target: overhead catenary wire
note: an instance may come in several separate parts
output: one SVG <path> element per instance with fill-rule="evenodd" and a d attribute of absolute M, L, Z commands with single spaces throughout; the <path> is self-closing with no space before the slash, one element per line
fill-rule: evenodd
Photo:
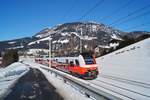
<path fill-rule="evenodd" d="M 136 16 L 123 20 L 115 25 L 113 26 L 118 26 L 116 25 L 127 23 L 127 22 L 135 20 L 142 17 L 150 14 L 150 11 L 146 11 L 148 12 L 145 12 Z"/>
<path fill-rule="evenodd" d="M 81 16 L 78 20 L 80 20 L 87 16 L 89 14 L 95 9 L 102 4 L 104 4 L 102 3 L 106 0 L 101 0 L 98 2 L 92 7 Z"/>
<path fill-rule="evenodd" d="M 108 25 L 114 25 L 119 22 L 129 17 L 142 11 L 150 7 L 150 4 L 147 5 L 141 8 L 137 9 L 134 11 L 125 16 L 122 17 L 116 20 L 110 24 Z"/>
<path fill-rule="evenodd" d="M 143 23 L 132 27 L 126 29 L 126 30 L 130 30 L 142 27 L 149 25 L 150 25 L 150 22 L 145 22 L 147 23 Z"/>
<path fill-rule="evenodd" d="M 128 0 L 126 3 L 115 10 L 111 13 L 106 16 L 103 17 L 99 20 L 105 20 L 112 17 L 114 15 L 118 13 L 122 10 L 126 8 L 131 4 L 133 4 L 131 3 L 135 1 L 133 0 Z"/>
<path fill-rule="evenodd" d="M 127 15 L 116 20 L 112 23 L 108 25 L 118 26 L 117 25 L 121 24 L 137 19 L 146 15 L 150 14 L 150 11 L 142 13 L 143 14 L 138 14 L 139 13 L 143 12 L 144 10 L 150 7 L 150 4 L 147 5 L 141 8 L 139 8 L 133 11 Z M 113 11 L 113 12 L 106 16 L 100 19 L 100 20 L 104 20 L 108 18 L 110 18 L 117 13 L 119 13 L 119 12 L 127 7 L 135 1 L 136 0 L 128 0 L 125 4 L 121 6 L 117 9 Z M 84 13 L 78 20 L 79 20 L 83 19 L 87 16 L 94 10 L 99 6 L 102 5 L 105 0 L 101 0 L 99 1 Z M 74 8 L 77 1 L 78 0 L 73 0 L 73 1 L 70 7 L 66 12 L 63 17 L 66 18 L 69 14 Z M 133 15 L 136 15 L 137 14 L 139 15 L 135 16 Z"/>
<path fill-rule="evenodd" d="M 71 5 L 68 10 L 67 9 L 62 18 L 65 19 L 72 11 L 75 7 L 77 2 L 79 1 L 77 0 L 73 0 L 72 4 Z"/>

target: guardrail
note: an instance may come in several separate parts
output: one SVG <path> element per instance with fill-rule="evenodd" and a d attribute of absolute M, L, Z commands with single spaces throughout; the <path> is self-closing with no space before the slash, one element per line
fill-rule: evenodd
<path fill-rule="evenodd" d="M 80 89 L 80 92 L 81 90 L 83 94 L 84 93 L 87 97 L 91 98 L 90 97 L 95 99 L 98 100 L 110 100 L 108 99 L 113 100 L 122 100 L 122 99 L 109 93 L 107 93 L 99 89 L 95 88 L 96 87 L 89 85 L 91 84 L 86 81 L 84 83 L 84 80 L 80 79 L 77 78 L 67 74 L 67 73 L 62 72 L 55 69 L 49 68 L 50 67 L 41 66 L 39 67 L 43 69 L 51 72 L 51 74 L 54 73 L 57 77 L 57 75 L 61 77 L 65 83 L 68 82 L 74 86 Z"/>

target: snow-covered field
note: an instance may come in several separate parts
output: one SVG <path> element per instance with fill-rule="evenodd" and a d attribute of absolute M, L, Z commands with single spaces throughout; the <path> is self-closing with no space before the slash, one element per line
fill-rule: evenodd
<path fill-rule="evenodd" d="M 25 66 L 25 65 L 18 62 L 17 62 L 15 63 L 14 63 L 5 68 L 0 68 L 0 99 L 1 99 L 11 91 L 11 87 L 16 83 L 19 78 L 29 71 L 29 68 Z"/>
<path fill-rule="evenodd" d="M 148 39 L 147 39 L 138 43 L 136 43 L 132 45 L 122 49 L 116 51 L 112 53 L 102 57 L 98 58 L 97 57 L 97 62 L 100 68 L 99 69 L 101 74 L 109 75 L 118 77 L 122 77 L 124 78 L 138 81 L 150 84 L 150 78 L 146 77 L 149 76 L 150 76 L 150 42 L 150 38 Z"/>
<path fill-rule="evenodd" d="M 95 84 L 103 86 L 109 88 L 111 92 L 117 92 L 117 93 L 122 95 L 122 94 L 128 97 L 131 97 L 131 99 L 135 99 L 144 100 L 148 99 L 150 100 L 150 77 L 149 79 L 150 73 L 150 38 L 145 40 L 144 40 L 114 52 L 99 58 L 97 58 L 97 62 L 99 66 L 99 71 L 100 73 L 97 79 L 92 81 L 91 82 Z"/>

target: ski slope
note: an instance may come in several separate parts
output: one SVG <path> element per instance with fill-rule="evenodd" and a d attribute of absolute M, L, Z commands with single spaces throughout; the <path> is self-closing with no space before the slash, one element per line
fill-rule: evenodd
<path fill-rule="evenodd" d="M 146 100 L 150 100 L 150 77 L 149 79 L 150 73 L 150 38 L 144 40 L 114 52 L 104 56 L 96 59 L 99 66 L 99 71 L 100 73 L 97 79 L 95 80 L 89 81 L 92 83 L 101 87 L 102 87 L 106 88 L 110 90 L 110 92 L 114 92 L 120 95 L 122 95 L 130 99 Z"/>

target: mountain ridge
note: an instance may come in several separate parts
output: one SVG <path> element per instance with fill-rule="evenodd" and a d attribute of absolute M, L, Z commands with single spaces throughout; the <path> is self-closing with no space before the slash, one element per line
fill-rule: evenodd
<path fill-rule="evenodd" d="M 122 41 L 124 36 L 126 36 L 132 38 L 132 37 L 136 38 L 140 36 L 141 35 L 148 34 L 149 32 L 140 31 L 136 32 L 129 32 L 129 33 L 121 31 L 122 30 L 113 29 L 113 28 L 108 26 L 101 23 L 91 22 L 88 21 L 84 22 L 73 22 L 61 24 L 55 26 L 51 28 L 46 28 L 38 32 L 34 35 L 31 37 L 24 38 L 12 40 L 5 41 L 1 41 L 0 44 L 1 48 L 0 51 L 4 51 L 6 49 L 10 49 L 10 48 L 14 49 L 15 47 L 18 49 L 23 49 L 27 50 L 32 49 L 48 49 L 49 43 L 48 45 L 49 39 L 50 36 L 52 38 L 51 43 L 52 41 L 52 51 L 55 51 L 57 54 L 59 51 L 60 55 L 63 51 L 64 53 L 62 54 L 65 54 L 73 52 L 79 52 L 80 48 L 80 41 L 82 40 L 83 47 L 82 45 L 83 50 L 94 50 L 99 47 L 106 46 L 110 46 L 111 41 L 116 40 L 118 44 L 120 40 L 121 41 Z"/>

